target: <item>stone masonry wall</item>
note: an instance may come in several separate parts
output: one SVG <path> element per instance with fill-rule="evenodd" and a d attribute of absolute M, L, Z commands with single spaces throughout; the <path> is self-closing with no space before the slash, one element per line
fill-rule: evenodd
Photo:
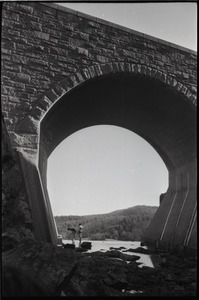
<path fill-rule="evenodd" d="M 137 63 L 157 69 L 171 76 L 188 88 L 192 94 L 196 94 L 196 55 L 194 51 L 187 51 L 185 48 L 176 46 L 164 41 L 144 35 L 111 23 L 104 21 L 64 8 L 57 9 L 57 6 L 53 4 L 43 4 L 36 2 L 25 2 L 21 3 L 13 2 L 6 2 L 3 4 L 2 17 L 2 94 L 2 109 L 8 131 L 14 131 L 17 124 L 25 117 L 48 90 L 52 88 L 55 84 L 84 67 L 92 66 L 109 62 L 120 62 Z"/>

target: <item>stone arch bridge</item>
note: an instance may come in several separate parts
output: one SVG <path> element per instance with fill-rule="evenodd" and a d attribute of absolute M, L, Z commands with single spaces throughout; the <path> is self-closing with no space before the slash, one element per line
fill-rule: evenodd
<path fill-rule="evenodd" d="M 153 219 L 144 238 L 146 242 L 165 247 L 179 246 L 188 249 L 196 249 L 196 90 L 196 67 L 197 57 L 194 51 L 173 44 L 97 18 L 50 3 L 32 2 L 4 2 L 2 11 L 2 112 L 12 146 L 18 153 L 24 177 L 34 228 L 34 233 L 37 239 L 53 243 L 57 243 L 57 231 L 51 209 L 46 182 L 47 159 L 56 146 L 68 136 L 78 130 L 90 126 L 101 124 L 109 124 L 124 127 L 138 134 L 151 144 L 164 161 L 169 173 L 169 186 Z"/>

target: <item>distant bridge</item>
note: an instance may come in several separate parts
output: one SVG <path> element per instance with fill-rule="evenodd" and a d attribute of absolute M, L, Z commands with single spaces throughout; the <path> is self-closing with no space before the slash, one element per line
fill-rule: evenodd
<path fill-rule="evenodd" d="M 176 45 L 88 15 L 50 3 L 32 2 L 4 2 L 2 13 L 2 109 L 5 122 L 13 147 L 19 152 L 28 194 L 36 236 L 40 240 L 57 243 L 57 232 L 50 204 L 46 183 L 47 159 L 60 142 L 76 131 L 89 126 L 104 124 L 117 125 L 135 132 L 149 142 L 160 155 L 168 169 L 169 175 L 169 186 L 159 208 L 144 237 L 145 241 L 164 247 L 180 246 L 191 249 L 196 249 L 196 207 L 197 203 L 196 194 L 196 74 L 197 55 L 194 51 Z"/>

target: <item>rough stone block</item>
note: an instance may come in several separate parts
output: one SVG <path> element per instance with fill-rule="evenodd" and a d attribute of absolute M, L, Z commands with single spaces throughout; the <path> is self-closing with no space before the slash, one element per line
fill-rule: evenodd
<path fill-rule="evenodd" d="M 9 19 L 10 19 L 14 21 L 19 21 L 19 14 L 11 11 L 7 11 L 3 10 L 3 17 Z"/>
<path fill-rule="evenodd" d="M 47 40 L 48 42 L 49 38 L 49 34 L 48 33 L 44 33 L 39 31 L 33 31 L 32 34 L 33 37 L 38 38 L 43 40 Z"/>
<path fill-rule="evenodd" d="M 12 143 L 13 147 L 20 147 L 20 146 L 24 147 L 33 148 L 33 145 L 36 145 L 38 142 L 38 136 L 36 135 L 31 135 L 17 134 L 13 132 L 10 132 L 10 136 Z"/>
<path fill-rule="evenodd" d="M 25 74 L 21 73 L 17 73 L 16 76 L 16 80 L 18 80 L 25 83 L 29 83 L 31 79 L 30 75 Z"/>
<path fill-rule="evenodd" d="M 17 107 L 18 110 L 29 111 L 30 111 L 31 107 L 31 104 L 28 102 L 23 101 L 23 102 L 20 103 Z"/>
<path fill-rule="evenodd" d="M 4 54 L 12 54 L 12 51 L 8 49 L 2 48 L 1 52 Z"/>
<path fill-rule="evenodd" d="M 7 31 L 9 35 L 14 36 L 18 36 L 19 38 L 20 34 L 20 31 L 18 30 L 8 29 Z M 14 26 L 13 25 L 13 27 L 14 27 Z"/>
<path fill-rule="evenodd" d="M 27 64 L 28 60 L 28 58 L 22 55 L 14 54 L 13 53 L 12 58 L 13 62 L 21 64 Z"/>
<path fill-rule="evenodd" d="M 3 69 L 10 71 L 21 72 L 21 66 L 16 64 L 14 64 L 10 62 L 5 61 L 3 64 Z"/>
<path fill-rule="evenodd" d="M 9 96 L 8 98 L 9 102 L 15 102 L 20 103 L 20 99 L 17 97 Z"/>
<path fill-rule="evenodd" d="M 14 21 L 12 20 L 3 19 L 2 24 L 3 27 L 8 28 L 13 28 L 14 26 Z"/>
<path fill-rule="evenodd" d="M 88 25 L 91 27 L 98 28 L 99 29 L 100 28 L 100 24 L 96 22 L 90 21 L 88 21 Z"/>
<path fill-rule="evenodd" d="M 30 28 L 37 31 L 41 31 L 42 29 L 42 24 L 34 21 L 30 21 L 29 24 Z"/>
<path fill-rule="evenodd" d="M 73 35 L 75 39 L 86 40 L 84 41 L 89 41 L 89 34 L 81 32 L 75 32 L 77 33 L 73 33 L 75 34 Z"/>
<path fill-rule="evenodd" d="M 50 53 L 55 54 L 59 56 L 59 55 L 64 56 L 68 57 L 66 56 L 68 56 L 68 51 L 66 49 L 58 48 L 53 46 L 52 48 L 51 46 Z"/>
<path fill-rule="evenodd" d="M 21 12 L 27 13 L 28 14 L 32 14 L 33 12 L 33 8 L 27 5 L 22 5 L 20 2 L 19 6 L 20 4 L 20 8 L 19 8 Z"/>
<path fill-rule="evenodd" d="M 101 55 L 96 55 L 97 62 L 98 60 L 100 63 L 104 63 L 108 62 L 108 58 L 105 57 Z"/>
<path fill-rule="evenodd" d="M 48 66 L 49 64 L 49 62 L 41 59 L 34 58 L 30 58 L 29 60 L 30 66 L 30 68 L 35 68 L 35 65 L 44 66 Z"/>
<path fill-rule="evenodd" d="M 2 46 L 1 44 L 2 49 L 13 50 L 17 49 L 16 48 L 16 42 L 13 41 L 9 39 L 7 40 L 2 41 Z"/>
<path fill-rule="evenodd" d="M 16 94 L 16 92 L 14 88 L 13 87 L 5 86 L 3 84 L 2 89 L 2 94 L 6 94 L 10 96 L 15 96 Z"/>
<path fill-rule="evenodd" d="M 24 132 L 24 128 L 26 128 L 25 130 L 27 134 L 33 134 L 37 135 L 39 132 L 39 124 L 38 120 L 34 119 L 32 116 L 28 116 L 22 120 L 22 122 L 17 125 L 17 129 L 16 127 L 18 133 L 22 132 L 22 133 Z M 18 139 L 16 136 L 16 140 L 18 140 L 19 138 L 20 143 L 18 143 L 18 147 L 19 146 L 21 145 L 23 148 L 23 139 L 19 137 Z M 22 145 L 21 143 L 22 141 Z M 19 135 L 20 137 L 20 134 Z"/>
<path fill-rule="evenodd" d="M 14 81 L 10 81 L 10 85 L 16 88 L 19 88 L 25 90 L 25 83 L 18 82 Z"/>
<path fill-rule="evenodd" d="M 76 49 L 78 50 L 76 50 L 78 54 L 88 56 L 89 55 L 89 51 L 87 49 L 78 47 Z"/>
<path fill-rule="evenodd" d="M 58 44 L 59 40 L 57 38 L 51 37 L 50 36 L 49 41 L 55 43 L 53 44 Z"/>
<path fill-rule="evenodd" d="M 10 55 L 2 54 L 1 57 L 2 60 L 5 61 L 11 61 L 11 56 Z"/>

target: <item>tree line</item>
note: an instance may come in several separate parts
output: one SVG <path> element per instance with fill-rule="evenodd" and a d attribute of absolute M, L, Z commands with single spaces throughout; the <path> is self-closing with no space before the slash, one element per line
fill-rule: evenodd
<path fill-rule="evenodd" d="M 112 212 L 106 214 L 78 216 L 55 216 L 55 221 L 58 229 L 58 233 L 62 235 L 63 239 L 70 239 L 71 232 L 67 228 L 74 228 L 78 231 L 78 226 L 80 222 L 84 226 L 83 233 L 83 238 L 91 240 L 99 240 L 112 239 L 128 241 L 140 241 L 142 236 L 146 230 L 150 223 L 158 207 L 154 206 L 147 206 L 144 205 L 140 206 L 136 206 L 129 208 Z"/>

